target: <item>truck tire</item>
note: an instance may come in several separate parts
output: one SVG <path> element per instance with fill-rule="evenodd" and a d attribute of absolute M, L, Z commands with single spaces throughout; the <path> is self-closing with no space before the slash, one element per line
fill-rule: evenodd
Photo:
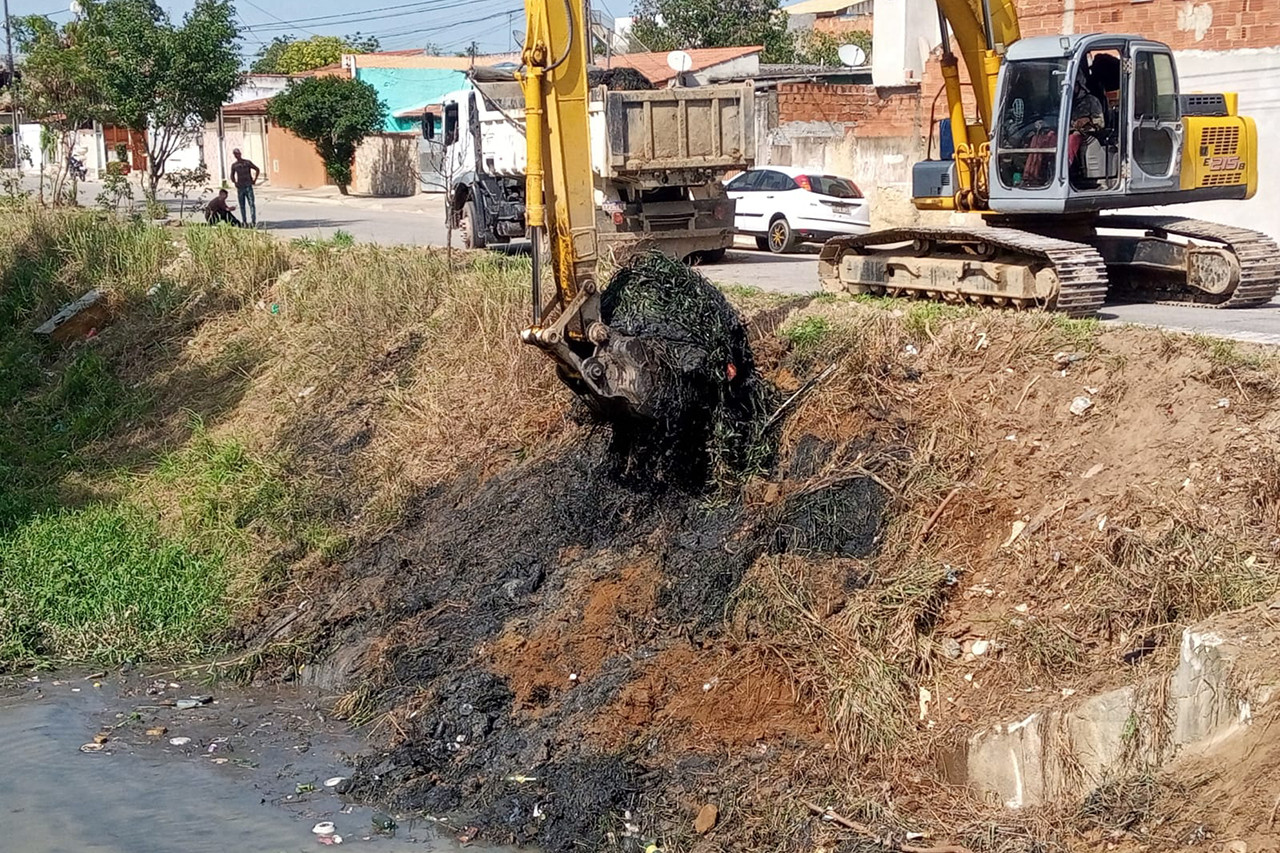
<path fill-rule="evenodd" d="M 694 253 L 692 259 L 695 265 L 713 264 L 724 260 L 726 255 L 727 249 L 722 247 L 717 249 L 705 250 Z"/>
<path fill-rule="evenodd" d="M 462 247 L 468 249 L 484 249 L 486 244 L 483 232 L 477 230 L 480 225 L 477 207 L 474 199 L 468 199 L 464 204 L 459 221 L 460 229 L 462 236 Z"/>
<path fill-rule="evenodd" d="M 788 252 L 795 246 L 796 238 L 785 217 L 780 216 L 770 223 L 767 240 L 768 248 L 772 253 L 779 254 Z"/>

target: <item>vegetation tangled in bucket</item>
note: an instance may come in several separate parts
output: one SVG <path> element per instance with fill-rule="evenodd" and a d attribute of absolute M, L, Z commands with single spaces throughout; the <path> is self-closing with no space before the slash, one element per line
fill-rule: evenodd
<path fill-rule="evenodd" d="M 706 483 L 709 476 L 721 476 L 752 469 L 764 464 L 771 455 L 768 420 L 776 407 L 777 393 L 758 373 L 743 322 L 719 290 L 695 270 L 654 250 L 638 257 L 614 275 L 602 297 L 603 320 L 619 333 L 645 339 L 662 374 L 655 409 L 661 413 L 656 423 L 619 425 L 614 428 L 618 448 L 631 467 L 642 462 L 652 476 L 696 486 Z"/>

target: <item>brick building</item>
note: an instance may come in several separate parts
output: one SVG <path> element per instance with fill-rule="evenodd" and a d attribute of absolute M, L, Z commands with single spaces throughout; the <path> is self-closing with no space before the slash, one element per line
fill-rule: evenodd
<path fill-rule="evenodd" d="M 776 89 L 777 126 L 771 129 L 762 161 L 824 169 L 851 175 L 873 199 L 873 223 L 879 225 L 917 219 L 910 201 L 910 168 L 937 139 L 929 134 L 933 119 L 945 116 L 945 101 L 942 97 L 937 29 L 918 25 L 933 8 L 932 0 L 918 0 L 923 8 L 911 10 L 917 0 L 875 0 L 875 16 L 885 19 L 875 32 L 876 77 L 863 85 L 829 85 L 817 82 L 779 83 Z M 1239 109 L 1257 121 L 1260 140 L 1280 140 L 1280 0 L 1022 0 L 1018 5 L 1023 36 L 1097 32 L 1141 33 L 1173 47 L 1183 91 L 1234 91 L 1240 94 Z M 1211 202 L 1180 207 L 1178 212 L 1261 229 L 1280 237 L 1280 165 L 1261 160 L 1259 195 L 1249 203 Z M 886 86 L 883 68 L 904 70 Z M 921 55 L 922 42 L 934 46 L 927 58 Z M 892 15 L 896 26 L 886 26 Z"/>

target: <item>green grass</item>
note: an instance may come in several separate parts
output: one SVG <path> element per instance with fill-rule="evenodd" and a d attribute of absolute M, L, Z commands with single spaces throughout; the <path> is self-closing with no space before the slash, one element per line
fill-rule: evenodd
<path fill-rule="evenodd" d="M 833 329 L 833 324 L 827 317 L 811 315 L 794 320 L 780 329 L 779 334 L 792 348 L 798 357 L 802 357 L 815 351 L 827 340 Z"/>
<path fill-rule="evenodd" d="M 1266 368 L 1269 358 L 1260 348 L 1243 350 L 1236 341 L 1207 335 L 1198 334 L 1192 336 L 1191 341 L 1199 349 L 1206 354 L 1210 362 L 1216 367 L 1227 369 L 1243 369 L 1260 370 Z"/>
<path fill-rule="evenodd" d="M 1102 329 L 1100 321 L 1095 318 L 1071 318 L 1059 313 L 1051 313 L 1047 315 L 1050 319 L 1059 345 L 1075 351 L 1089 352 L 1094 349 Z"/>
<path fill-rule="evenodd" d="M 198 555 L 160 533 L 154 519 L 128 506 L 94 504 L 82 509 L 54 511 L 31 517 L 0 540 L 0 581 L 6 592 L 0 607 L 0 667 L 28 666 L 47 660 L 73 660 L 106 663 L 199 654 L 212 648 L 212 639 L 227 622 L 226 577 L 218 557 Z"/>

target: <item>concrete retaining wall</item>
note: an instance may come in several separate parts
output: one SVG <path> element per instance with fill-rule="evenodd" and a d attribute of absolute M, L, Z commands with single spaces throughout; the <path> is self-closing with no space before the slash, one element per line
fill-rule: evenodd
<path fill-rule="evenodd" d="M 1011 808 L 1081 797 L 1102 783 L 1165 763 L 1190 746 L 1205 750 L 1246 730 L 1261 707 L 1270 701 L 1280 677 L 1273 662 L 1258 653 L 1280 639 L 1280 632 L 1267 629 L 1263 638 L 1249 626 L 1257 623 L 1228 616 L 1223 620 L 1189 628 L 1183 632 L 1178 664 L 1171 674 L 1142 686 L 1130 685 L 1074 701 L 1051 704 L 1019 720 L 1007 721 L 976 732 L 954 753 L 941 757 L 942 772 L 952 783 L 963 784 Z"/>

